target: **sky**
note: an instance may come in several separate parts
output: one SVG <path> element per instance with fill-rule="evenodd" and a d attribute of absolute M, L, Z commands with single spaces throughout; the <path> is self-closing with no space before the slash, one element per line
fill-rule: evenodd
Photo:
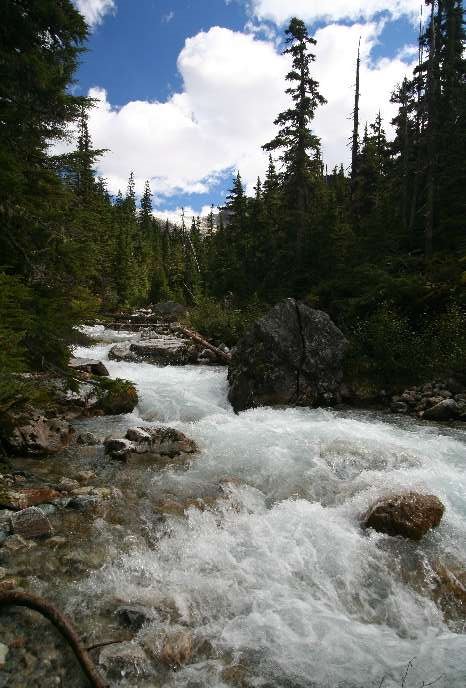
<path fill-rule="evenodd" d="M 187 215 L 207 214 L 211 204 L 222 204 L 238 169 L 249 192 L 266 169 L 268 159 L 260 147 L 275 136 L 274 118 L 288 105 L 285 76 L 289 68 L 288 58 L 282 55 L 284 31 L 292 15 L 303 19 L 317 42 L 312 70 L 328 103 L 315 114 L 314 130 L 321 137 L 324 162 L 331 168 L 342 163 L 348 167 L 355 63 L 358 41 L 361 36 L 361 121 L 371 123 L 380 109 L 389 136 L 395 107 L 389 103 L 392 90 L 411 71 L 416 61 L 420 0 L 72 0 L 91 25 L 87 52 L 83 55 L 73 91 L 95 98 L 95 107 L 90 111 L 89 126 L 95 148 L 109 149 L 98 164 L 98 173 L 106 179 L 110 193 L 125 192 L 130 171 L 134 171 L 137 192 L 141 194 L 145 180 L 150 181 L 156 215 L 176 220 L 185 206 Z"/>

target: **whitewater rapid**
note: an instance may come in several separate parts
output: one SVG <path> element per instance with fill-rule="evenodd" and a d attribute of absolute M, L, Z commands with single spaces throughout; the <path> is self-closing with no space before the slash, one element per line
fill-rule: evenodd
<path fill-rule="evenodd" d="M 425 426 L 410 420 L 393 420 L 367 413 L 324 410 L 260 408 L 235 415 L 227 400 L 226 369 L 200 366 L 170 367 L 108 361 L 110 342 L 129 338 L 129 333 L 116 333 L 96 327 L 88 332 L 100 341 L 93 347 L 78 347 L 76 356 L 103 359 L 112 376 L 133 380 L 139 390 L 140 404 L 132 415 L 86 421 L 86 427 L 102 437 L 139 425 L 167 424 L 181 430 L 197 442 L 201 450 L 187 469 L 148 470 L 144 485 L 148 500 L 165 495 L 186 498 L 212 494 L 223 483 L 223 496 L 207 511 L 190 508 L 184 516 L 168 516 L 167 534 L 150 546 L 138 542 L 130 553 L 119 555 L 81 585 L 80 593 L 91 611 L 97 600 L 116 598 L 175 610 L 170 619 L 154 619 L 154 625 L 189 629 L 198 645 L 207 644 L 210 649 L 167 679 L 123 677 L 119 686 L 227 687 L 233 685 L 279 688 L 379 687 L 394 688 L 413 659 L 404 688 L 417 688 L 439 677 L 436 687 L 463 688 L 466 684 L 466 636 L 461 625 L 449 623 L 427 592 L 434 562 L 466 562 L 466 439 L 464 431 Z M 447 507 L 441 526 L 417 544 L 363 530 L 360 524 L 363 513 L 379 496 L 408 489 L 436 494 Z M 226 665 L 244 667 L 244 684 L 227 682 L 224 670 Z M 407 581 L 406 568 L 414 575 Z"/>

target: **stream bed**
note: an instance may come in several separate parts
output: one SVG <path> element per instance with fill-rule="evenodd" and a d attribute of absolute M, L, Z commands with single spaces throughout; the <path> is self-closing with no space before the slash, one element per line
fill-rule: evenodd
<path fill-rule="evenodd" d="M 117 486 L 124 497 L 111 511 L 79 527 L 70 521 L 68 529 L 81 529 L 81 548 L 95 565 L 64 569 L 63 575 L 36 585 L 45 594 L 54 588 L 89 643 L 124 636 L 129 654 L 127 665 L 111 644 L 99 655 L 112 687 L 137 688 L 337 688 L 395 687 L 420 688 L 434 682 L 440 688 L 463 688 L 466 684 L 466 611 L 440 603 L 435 596 L 437 567 L 466 567 L 466 433 L 461 428 L 432 426 L 409 419 L 358 411 L 259 408 L 235 415 L 227 400 L 226 368 L 201 366 L 167 367 L 107 360 L 111 343 L 129 336 L 95 327 L 88 331 L 96 340 L 95 346 L 77 348 L 76 356 L 103 360 L 112 376 L 134 381 L 141 401 L 133 414 L 81 420 L 76 425 L 102 439 L 110 435 L 123 436 L 129 427 L 166 425 L 180 430 L 198 443 L 200 451 L 187 466 L 135 466 L 120 464 L 103 456 L 103 449 L 87 448 L 68 460 L 72 466 L 87 461 L 104 483 Z M 437 495 L 446 507 L 441 526 L 417 543 L 362 530 L 361 518 L 379 496 L 408 489 Z M 147 610 L 146 624 L 127 637 L 115 619 L 117 605 L 130 605 Z M 180 646 L 185 660 L 170 670 L 156 660 L 167 637 Z"/>

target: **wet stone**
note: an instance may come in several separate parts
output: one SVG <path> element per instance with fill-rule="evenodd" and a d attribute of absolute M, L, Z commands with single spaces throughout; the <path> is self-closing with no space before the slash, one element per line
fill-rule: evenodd
<path fill-rule="evenodd" d="M 144 672 L 148 662 L 146 654 L 142 648 L 134 643 L 130 642 L 122 642 L 105 647 L 100 653 L 99 660 L 99 664 L 109 671 L 113 674 L 123 673 L 138 674 Z"/>
<path fill-rule="evenodd" d="M 93 433 L 89 432 L 84 432 L 79 434 L 76 441 L 78 445 L 85 446 L 95 446 L 99 444 L 99 440 L 97 438 Z"/>
<path fill-rule="evenodd" d="M 38 505 L 52 502 L 61 495 L 55 490 L 48 487 L 41 487 L 37 488 L 27 488 L 12 490 L 7 490 L 0 493 L 0 506 L 4 506 L 8 509 L 19 510 Z"/>
<path fill-rule="evenodd" d="M 7 538 L 4 543 L 4 547 L 9 550 L 13 552 L 22 549 L 31 547 L 34 543 L 28 541 L 20 535 L 16 534 Z"/>
<path fill-rule="evenodd" d="M 58 487 L 61 491 L 66 492 L 70 492 L 80 487 L 78 481 L 68 478 L 65 477 L 60 480 Z"/>
<path fill-rule="evenodd" d="M 96 478 L 96 476 L 95 472 L 91 471 L 82 471 L 76 474 L 76 480 L 81 484 L 86 483 L 95 478 Z"/>
<path fill-rule="evenodd" d="M 150 609 L 139 605 L 132 606 L 123 606 L 117 609 L 115 613 L 120 623 L 136 631 L 137 631 L 146 623 L 153 619 L 153 614 Z"/>
<path fill-rule="evenodd" d="M 379 532 L 394 536 L 399 535 L 414 540 L 419 540 L 430 530 L 440 524 L 444 511 L 444 505 L 435 495 L 425 495 L 412 492 L 382 499 L 371 508 L 365 520 L 365 526 Z"/>
<path fill-rule="evenodd" d="M 79 511 L 86 512 L 95 511 L 99 506 L 100 501 L 97 496 L 87 495 L 74 496 L 76 497 L 71 498 L 67 505 L 68 508 Z"/>
<path fill-rule="evenodd" d="M 11 518 L 12 528 L 14 534 L 33 539 L 49 535 L 52 533 L 52 527 L 50 522 L 40 509 L 36 507 L 30 507 L 14 514 Z"/>

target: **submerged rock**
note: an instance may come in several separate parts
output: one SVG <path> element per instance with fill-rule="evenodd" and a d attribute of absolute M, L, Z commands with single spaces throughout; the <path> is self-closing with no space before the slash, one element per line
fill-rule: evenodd
<path fill-rule="evenodd" d="M 28 539 L 33 539 L 50 535 L 52 532 L 52 527 L 50 522 L 40 509 L 36 507 L 30 507 L 12 515 L 11 520 L 13 533 Z"/>
<path fill-rule="evenodd" d="M 152 610 L 141 605 L 133 605 L 131 606 L 123 606 L 118 608 L 115 612 L 115 614 L 121 624 L 126 626 L 135 631 L 139 631 L 142 626 L 150 621 L 154 618 L 154 614 Z"/>
<path fill-rule="evenodd" d="M 262 318 L 255 322 L 248 332 L 239 342 L 233 353 L 228 375 L 230 385 L 229 398 L 235 412 L 262 405 L 298 405 L 311 406 L 332 404 L 340 400 L 339 390 L 342 383 L 342 361 L 348 342 L 326 313 L 311 308 L 293 299 L 286 299 L 278 304 Z"/>
<path fill-rule="evenodd" d="M 160 661 L 170 668 L 177 668 L 187 663 L 192 659 L 193 653 L 193 638 L 191 633 L 185 630 L 181 630 L 168 634 L 163 643 L 160 654 Z"/>
<path fill-rule="evenodd" d="M 372 528 L 379 532 L 394 536 L 400 535 L 413 540 L 419 540 L 430 530 L 440 524 L 444 511 L 444 504 L 435 496 L 412 492 L 384 498 L 372 507 L 365 518 L 365 527 Z"/>
<path fill-rule="evenodd" d="M 149 629 L 143 636 L 142 640 L 145 650 L 157 661 L 171 669 L 177 669 L 190 662 L 193 656 L 193 638 L 192 634 L 189 630 L 179 627 L 171 630 L 167 633 L 161 633 L 159 629 Z"/>
<path fill-rule="evenodd" d="M 137 675 L 146 669 L 148 662 L 147 656 L 142 648 L 138 645 L 129 641 L 127 642 L 116 643 L 104 648 L 100 653 L 99 662 L 105 669 L 113 674 L 123 673 L 124 675 L 128 673 Z"/>

